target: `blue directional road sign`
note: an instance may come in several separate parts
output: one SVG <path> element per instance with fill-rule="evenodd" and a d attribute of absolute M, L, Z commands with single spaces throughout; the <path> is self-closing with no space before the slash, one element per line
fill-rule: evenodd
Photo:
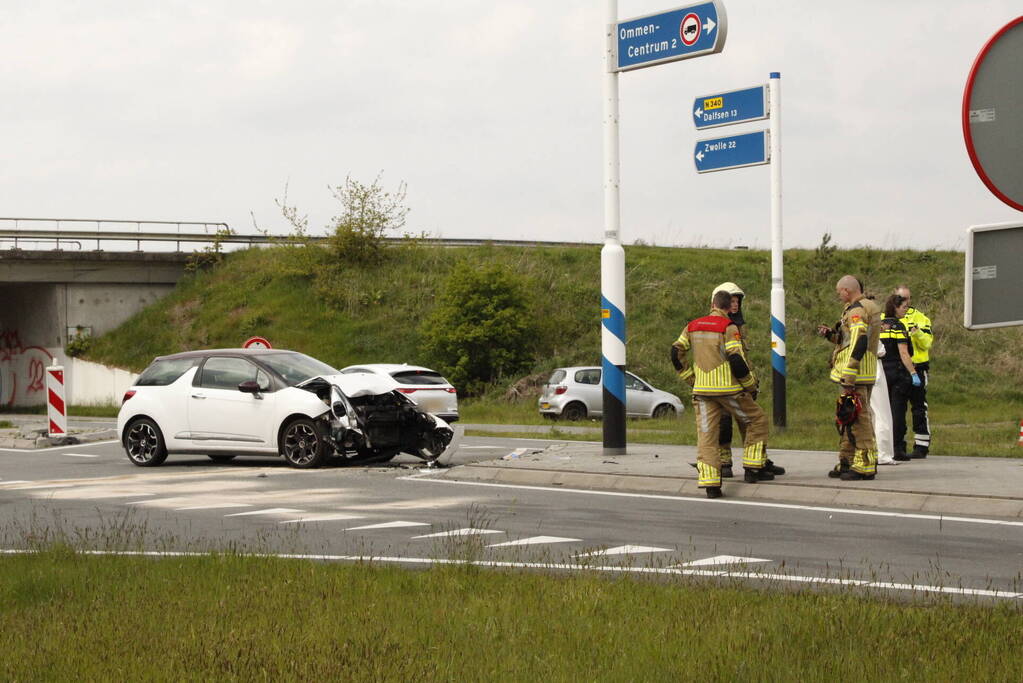
<path fill-rule="evenodd" d="M 698 97 L 694 100 L 693 113 L 696 129 L 703 129 L 768 118 L 768 89 L 766 84 L 754 87 Z"/>
<path fill-rule="evenodd" d="M 612 43 L 617 47 L 616 71 L 625 71 L 720 52 L 724 47 L 727 31 L 727 25 L 724 7 L 719 0 L 705 0 L 698 3 L 655 14 L 618 22 L 616 26 L 616 40 Z"/>
<path fill-rule="evenodd" d="M 697 141 L 694 153 L 694 162 L 698 173 L 703 173 L 766 164 L 770 161 L 769 146 L 769 136 L 767 131 L 757 131 L 757 132 Z"/>

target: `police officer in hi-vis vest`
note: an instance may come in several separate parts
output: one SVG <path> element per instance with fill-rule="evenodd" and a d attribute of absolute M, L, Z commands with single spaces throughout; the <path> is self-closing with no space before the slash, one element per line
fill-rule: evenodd
<path fill-rule="evenodd" d="M 877 457 L 874 431 L 870 408 L 870 397 L 878 369 L 877 351 L 882 319 L 879 307 L 871 300 L 864 297 L 860 281 L 851 275 L 845 275 L 837 282 L 836 291 L 840 300 L 846 304 L 840 321 L 833 329 L 822 325 L 818 327 L 818 333 L 836 346 L 831 356 L 830 379 L 840 385 L 843 395 L 853 395 L 859 398 L 860 411 L 855 421 L 842 431 L 838 465 L 828 476 L 846 481 L 876 478 Z"/>
<path fill-rule="evenodd" d="M 671 359 L 678 375 L 692 387 L 695 419 L 698 433 L 697 454 L 698 486 L 705 489 L 708 499 L 721 497 L 721 466 L 718 444 L 720 421 L 724 413 L 736 418 L 744 432 L 743 465 L 745 469 L 744 480 L 749 483 L 771 480 L 775 476 L 765 470 L 768 417 L 754 400 L 759 385 L 746 360 L 739 330 L 727 313 L 731 304 L 731 293 L 722 290 L 713 294 L 711 314 L 689 322 L 671 348 Z"/>
<path fill-rule="evenodd" d="M 929 369 L 930 352 L 933 342 L 933 333 L 930 319 L 920 311 L 912 306 L 912 296 L 908 286 L 901 285 L 895 289 L 895 294 L 904 297 L 909 306 L 900 321 L 907 329 L 913 350 L 911 359 L 921 381 L 911 387 L 909 397 L 911 407 L 914 438 L 914 447 L 909 456 L 914 459 L 927 457 L 931 444 L 926 393 L 929 382 Z M 904 451 L 906 444 L 901 444 Z M 897 448 L 901 445 L 896 443 Z"/>

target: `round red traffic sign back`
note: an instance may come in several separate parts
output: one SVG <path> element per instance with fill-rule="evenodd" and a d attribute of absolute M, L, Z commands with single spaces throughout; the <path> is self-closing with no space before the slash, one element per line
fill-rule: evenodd
<path fill-rule="evenodd" d="M 242 348 L 248 349 L 251 348 L 260 348 L 271 349 L 272 347 L 269 341 L 263 337 L 255 336 L 250 338 L 243 343 Z"/>
<path fill-rule="evenodd" d="M 979 177 L 994 195 L 1013 208 L 1023 211 L 1023 166 L 1018 162 L 1023 156 L 1023 90 L 1019 86 L 1019 65 L 1023 55 L 1023 15 L 1008 23 L 991 38 L 978 54 L 966 83 L 962 107 L 962 123 L 965 142 L 970 159 Z"/>
<path fill-rule="evenodd" d="M 693 46 L 698 40 L 701 33 L 701 24 L 699 16 L 694 13 L 689 13 L 682 19 L 679 29 L 680 38 L 685 46 Z"/>

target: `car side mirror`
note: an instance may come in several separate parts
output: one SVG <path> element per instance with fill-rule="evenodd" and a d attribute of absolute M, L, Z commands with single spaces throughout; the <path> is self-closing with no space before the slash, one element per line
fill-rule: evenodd
<path fill-rule="evenodd" d="M 339 418 L 345 416 L 347 412 L 344 403 L 339 401 L 335 401 L 332 405 L 332 412 L 335 417 Z"/>
<path fill-rule="evenodd" d="M 258 397 L 260 393 L 260 388 L 258 383 L 254 380 L 249 380 L 240 383 L 237 387 L 240 392 L 251 394 Z"/>

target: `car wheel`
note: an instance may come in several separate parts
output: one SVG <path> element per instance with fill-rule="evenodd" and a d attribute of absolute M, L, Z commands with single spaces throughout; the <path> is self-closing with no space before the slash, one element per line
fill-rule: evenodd
<path fill-rule="evenodd" d="M 134 465 L 142 467 L 150 467 L 157 466 L 163 463 L 167 456 L 167 452 L 161 430 L 155 422 L 148 418 L 140 418 L 130 423 L 125 433 L 123 443 L 127 456 Z"/>
<path fill-rule="evenodd" d="M 307 418 L 298 418 L 287 424 L 280 437 L 279 448 L 280 455 L 286 459 L 291 466 L 301 469 L 309 469 L 319 467 L 327 457 L 328 448 L 324 431 L 321 425 L 317 422 Z"/>
<path fill-rule="evenodd" d="M 433 433 L 423 435 L 420 440 L 416 450 L 417 455 L 421 458 L 427 461 L 435 461 L 440 457 L 451 442 L 451 436 L 449 432 L 446 439 L 442 434 Z"/>
<path fill-rule="evenodd" d="M 564 407 L 561 414 L 562 418 L 571 421 L 579 421 L 585 419 L 588 414 L 584 405 L 577 402 L 573 402 Z"/>
<path fill-rule="evenodd" d="M 654 410 L 652 416 L 654 419 L 663 418 L 670 418 L 674 417 L 676 412 L 673 406 L 666 404 L 659 404 Z"/>
<path fill-rule="evenodd" d="M 207 455 L 211 460 L 216 463 L 226 463 L 234 459 L 237 456 L 231 455 Z"/>

